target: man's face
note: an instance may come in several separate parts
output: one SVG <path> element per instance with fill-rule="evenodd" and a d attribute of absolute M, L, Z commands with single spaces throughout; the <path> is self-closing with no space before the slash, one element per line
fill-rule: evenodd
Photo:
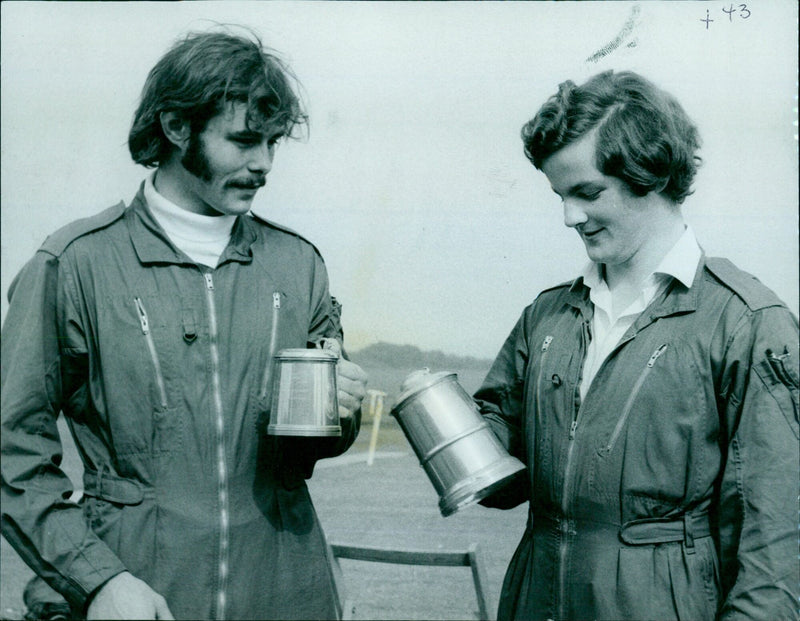
<path fill-rule="evenodd" d="M 283 134 L 282 129 L 268 126 L 259 131 L 249 129 L 246 122 L 247 104 L 240 102 L 231 102 L 221 113 L 210 119 L 203 131 L 191 136 L 181 160 L 182 165 L 190 174 L 185 177 L 183 206 L 193 212 L 208 215 L 237 215 L 247 213 L 257 192 L 266 182 L 266 177 L 272 166 L 276 144 Z"/>
<path fill-rule="evenodd" d="M 580 139 L 555 152 L 544 161 L 542 168 L 553 189 L 562 199 L 565 225 L 576 230 L 584 243 L 589 258 L 593 261 L 620 270 L 631 269 L 647 252 L 647 248 L 658 234 L 652 196 L 639 197 L 631 193 L 626 184 L 618 178 L 604 175 L 597 168 L 595 162 L 596 131 L 592 131 Z"/>

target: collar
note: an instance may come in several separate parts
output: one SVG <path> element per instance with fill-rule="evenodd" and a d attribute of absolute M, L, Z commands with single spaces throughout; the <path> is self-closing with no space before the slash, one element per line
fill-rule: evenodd
<path fill-rule="evenodd" d="M 675 278 L 687 288 L 692 286 L 702 255 L 702 251 L 690 226 L 686 225 L 684 231 L 670 250 L 666 253 L 657 266 L 644 282 L 648 283 L 653 275 L 661 274 Z M 603 281 L 601 274 L 601 264 L 589 261 L 584 267 L 576 283 L 582 278 L 582 283 L 591 289 L 600 286 Z"/>
<path fill-rule="evenodd" d="M 682 286 L 667 286 L 666 298 L 660 296 L 663 302 L 657 302 L 652 313 L 642 313 L 653 318 L 680 312 L 688 312 L 694 310 L 698 304 L 695 298 L 695 284 L 704 265 L 703 252 L 697 241 L 692 226 L 686 225 L 683 233 L 662 259 L 652 274 L 662 274 L 673 278 Z M 593 315 L 590 299 L 590 291 L 592 287 L 597 287 L 602 281 L 600 265 L 590 261 L 584 267 L 580 274 L 570 285 L 568 303 L 580 310 L 587 319 Z"/>
<path fill-rule="evenodd" d="M 159 263 L 182 264 L 194 264 L 190 259 L 177 249 L 153 215 L 145 197 L 145 181 L 143 181 L 129 207 L 131 213 L 129 229 L 132 243 L 141 263 L 146 264 Z M 252 253 L 251 246 L 257 237 L 256 226 L 251 217 L 237 216 L 231 232 L 231 242 L 220 258 L 219 265 L 229 260 L 245 263 L 252 261 Z"/>
<path fill-rule="evenodd" d="M 144 181 L 143 195 L 146 203 L 155 219 L 172 240 L 176 238 L 198 242 L 218 242 L 222 240 L 228 241 L 237 216 L 230 215 L 208 216 L 187 211 L 160 194 L 154 186 L 155 172 Z"/>
<path fill-rule="evenodd" d="M 603 280 L 601 276 L 601 265 L 589 260 L 584 266 L 580 274 L 579 278 L 581 278 L 584 285 L 590 289 L 598 288 Z"/>
<path fill-rule="evenodd" d="M 702 251 L 690 226 L 686 225 L 684 232 L 674 245 L 661 260 L 654 273 L 671 276 L 678 280 L 688 289 L 692 287 L 702 256 Z"/>

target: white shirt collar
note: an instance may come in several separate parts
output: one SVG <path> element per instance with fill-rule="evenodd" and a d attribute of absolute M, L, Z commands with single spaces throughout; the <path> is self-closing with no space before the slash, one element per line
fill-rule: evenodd
<path fill-rule="evenodd" d="M 688 288 L 692 286 L 702 255 L 702 251 L 690 226 L 686 225 L 685 231 L 663 258 L 654 272 L 668 275 L 675 278 Z"/>
<path fill-rule="evenodd" d="M 696 239 L 694 232 L 690 225 L 686 225 L 683 233 L 669 251 L 664 256 L 652 274 L 662 274 L 676 278 L 689 289 L 693 283 L 699 263 L 702 257 L 702 251 Z M 601 264 L 589 261 L 584 267 L 581 273 L 585 285 L 590 289 L 596 288 L 603 282 Z M 650 282 L 650 276 L 644 282 Z"/>

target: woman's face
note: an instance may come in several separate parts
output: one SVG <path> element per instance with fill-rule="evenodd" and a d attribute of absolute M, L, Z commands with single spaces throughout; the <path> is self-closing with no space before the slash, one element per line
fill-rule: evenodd
<path fill-rule="evenodd" d="M 626 271 L 635 267 L 641 259 L 648 256 L 648 249 L 660 232 L 655 224 L 660 220 L 653 211 L 656 207 L 650 194 L 643 197 L 634 195 L 620 178 L 604 175 L 596 166 L 596 130 L 552 154 L 544 161 L 542 169 L 549 181 L 554 192 L 562 198 L 565 225 L 576 230 L 584 243 L 588 256 L 592 261 L 606 265 L 607 269 Z"/>

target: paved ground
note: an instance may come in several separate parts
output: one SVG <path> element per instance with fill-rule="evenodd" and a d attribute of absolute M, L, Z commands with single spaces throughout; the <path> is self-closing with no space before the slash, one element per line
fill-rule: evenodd
<path fill-rule="evenodd" d="M 309 485 L 322 524 L 330 542 L 421 550 L 465 549 L 477 542 L 487 572 L 492 613 L 496 612 L 499 591 L 505 569 L 525 526 L 526 506 L 503 512 L 472 505 L 444 519 L 439 512 L 437 495 L 393 420 L 385 421 L 380 434 L 381 442 L 372 466 L 365 464 L 371 427 L 366 424 L 354 446 L 344 456 L 320 462 Z M 478 619 L 477 604 L 469 568 L 432 568 L 392 565 L 343 560 L 342 567 L 347 596 L 355 602 L 356 619 Z M 0 560 L 0 610 L 4 619 L 22 618 L 21 591 L 30 573 L 3 539 Z"/>
<path fill-rule="evenodd" d="M 331 542 L 424 550 L 465 549 L 476 542 L 487 572 L 491 613 L 495 613 L 501 584 L 506 567 L 524 530 L 527 505 L 508 511 L 500 511 L 472 505 L 446 518 L 439 513 L 437 494 L 403 438 L 403 443 L 382 446 L 371 466 L 366 466 L 364 453 L 354 453 L 350 459 L 363 458 L 353 463 L 344 464 L 350 454 L 320 463 L 309 485 L 321 521 Z M 478 619 L 477 602 L 469 568 L 429 568 L 389 565 L 344 560 L 342 564 L 348 596 L 356 602 L 356 619 Z"/>

